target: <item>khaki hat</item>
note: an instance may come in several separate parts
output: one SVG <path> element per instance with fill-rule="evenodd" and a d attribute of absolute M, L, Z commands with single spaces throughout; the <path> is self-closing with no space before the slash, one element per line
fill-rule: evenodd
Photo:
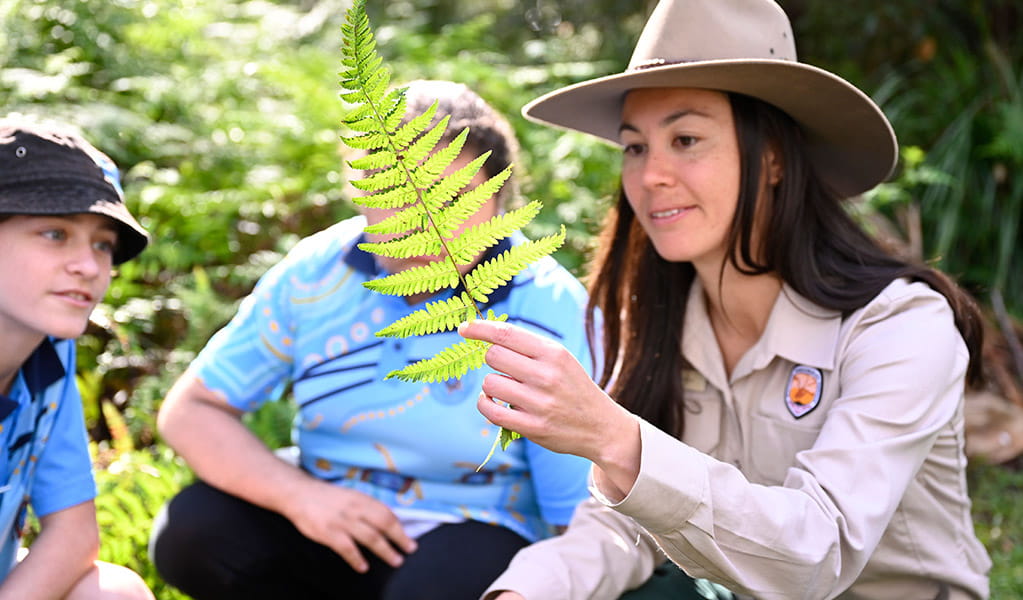
<path fill-rule="evenodd" d="M 803 128 L 808 154 L 820 177 L 844 198 L 869 190 L 890 176 L 898 158 L 897 140 L 890 124 L 876 104 L 855 86 L 828 71 L 797 61 L 791 25 L 784 11 L 772 0 L 661 0 L 645 25 L 626 71 L 573 85 L 551 92 L 527 104 L 522 110 L 525 117 L 536 122 L 590 134 L 618 145 L 621 107 L 627 91 L 638 88 L 663 87 L 692 87 L 739 93 L 765 101 L 790 115 Z"/>
<path fill-rule="evenodd" d="M 120 264 L 138 255 L 149 242 L 148 233 L 129 212 L 125 204 L 117 167 L 111 159 L 77 134 L 60 126 L 32 122 L 16 118 L 0 119 L 0 215 L 53 215 L 91 213 L 103 215 L 113 220 L 118 228 L 118 241 L 113 258 L 113 264 Z"/>

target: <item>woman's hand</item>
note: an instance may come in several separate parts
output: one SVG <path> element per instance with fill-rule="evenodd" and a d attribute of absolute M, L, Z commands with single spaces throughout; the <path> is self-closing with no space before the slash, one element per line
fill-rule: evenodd
<path fill-rule="evenodd" d="M 360 551 L 360 546 L 371 551 L 392 566 L 397 567 L 404 561 L 401 552 L 409 553 L 415 550 L 416 544 L 404 531 L 398 519 L 388 506 L 360 492 L 344 488 L 309 477 L 308 484 L 294 494 L 294 502 L 288 508 L 285 515 L 303 535 L 332 549 L 359 573 L 366 572 L 368 564 Z"/>
<path fill-rule="evenodd" d="M 486 363 L 500 373 L 487 375 L 483 383 L 483 394 L 478 402 L 478 409 L 492 423 L 516 432 L 555 452 L 568 453 L 587 458 L 606 471 L 618 488 L 630 489 L 639 468 L 639 427 L 632 415 L 612 400 L 591 378 L 585 369 L 565 347 L 550 339 L 507 323 L 478 320 L 460 326 L 459 332 L 464 337 L 493 343 L 486 355 Z M 493 401 L 497 398 L 510 406 Z"/>

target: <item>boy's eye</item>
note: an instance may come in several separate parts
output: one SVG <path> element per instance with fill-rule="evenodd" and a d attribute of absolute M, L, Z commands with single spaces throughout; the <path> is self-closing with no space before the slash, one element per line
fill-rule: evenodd
<path fill-rule="evenodd" d="M 66 240 L 67 236 L 66 232 L 62 229 L 58 229 L 47 229 L 42 232 L 42 235 L 48 239 L 56 241 L 61 241 Z"/>
<path fill-rule="evenodd" d="M 113 254 L 116 248 L 116 242 L 112 240 L 101 240 L 94 242 L 93 247 L 97 250 L 109 254 Z"/>

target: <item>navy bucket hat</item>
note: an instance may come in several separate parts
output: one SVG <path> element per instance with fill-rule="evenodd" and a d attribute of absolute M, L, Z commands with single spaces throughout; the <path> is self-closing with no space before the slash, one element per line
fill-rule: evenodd
<path fill-rule="evenodd" d="M 88 213 L 104 215 L 115 221 L 118 227 L 118 242 L 113 258 L 114 264 L 120 264 L 138 255 L 149 242 L 148 233 L 129 212 L 125 205 L 117 168 L 113 161 L 77 134 L 55 126 L 13 119 L 0 119 L 0 215 L 58 215 Z"/>

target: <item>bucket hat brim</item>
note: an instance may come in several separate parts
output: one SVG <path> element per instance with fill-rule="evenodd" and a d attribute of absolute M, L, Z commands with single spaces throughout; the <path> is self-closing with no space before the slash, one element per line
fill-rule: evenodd
<path fill-rule="evenodd" d="M 118 239 L 112 261 L 116 266 L 135 257 L 147 246 L 149 239 L 147 232 L 130 213 L 124 203 L 107 187 L 77 180 L 63 180 L 58 176 L 50 180 L 33 182 L 29 185 L 4 187 L 0 192 L 3 199 L 0 214 L 36 215 L 98 214 L 111 218 L 118 229 Z"/>

